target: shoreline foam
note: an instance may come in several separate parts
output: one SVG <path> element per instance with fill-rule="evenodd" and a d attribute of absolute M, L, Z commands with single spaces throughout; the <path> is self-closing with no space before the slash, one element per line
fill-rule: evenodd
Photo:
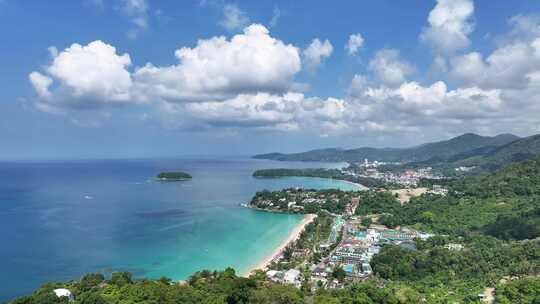
<path fill-rule="evenodd" d="M 266 270 L 267 268 L 276 257 L 279 256 L 288 245 L 296 241 L 304 230 L 306 226 L 314 220 L 318 216 L 315 214 L 305 214 L 301 222 L 289 233 L 288 237 L 277 246 L 270 254 L 266 256 L 261 260 L 254 266 L 249 268 L 243 275 L 248 276 L 256 270 Z"/>

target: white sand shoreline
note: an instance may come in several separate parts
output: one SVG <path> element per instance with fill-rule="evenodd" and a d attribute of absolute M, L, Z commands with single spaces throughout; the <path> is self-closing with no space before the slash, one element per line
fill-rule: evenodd
<path fill-rule="evenodd" d="M 351 181 L 336 179 L 337 180 L 350 184 L 355 185 L 358 189 L 360 191 L 369 190 L 369 187 L 363 185 L 358 183 L 351 182 Z"/>
<path fill-rule="evenodd" d="M 280 255 L 287 246 L 291 243 L 297 240 L 300 236 L 300 235 L 308 224 L 312 222 L 317 216 L 316 214 L 305 214 L 301 222 L 292 230 L 287 238 L 278 246 L 271 252 L 271 254 L 265 257 L 258 263 L 253 267 L 247 270 L 244 276 L 248 276 L 256 270 L 266 270 L 271 263 L 274 258 Z"/>

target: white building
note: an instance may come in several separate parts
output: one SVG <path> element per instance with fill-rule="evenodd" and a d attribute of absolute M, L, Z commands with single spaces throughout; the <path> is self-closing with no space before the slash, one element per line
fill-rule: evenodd
<path fill-rule="evenodd" d="M 298 288 L 300 288 L 301 284 L 301 275 L 299 270 L 293 269 L 291 269 L 285 272 L 283 281 L 284 283 L 293 285 Z"/>
<path fill-rule="evenodd" d="M 64 288 L 60 288 L 58 289 L 54 289 L 53 291 L 56 295 L 59 298 L 63 297 L 67 297 L 68 298 L 70 302 L 75 300 L 74 296 L 70 290 Z"/>

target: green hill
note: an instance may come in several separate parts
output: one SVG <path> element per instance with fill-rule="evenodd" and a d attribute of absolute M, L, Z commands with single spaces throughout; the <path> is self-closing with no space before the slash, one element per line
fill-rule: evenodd
<path fill-rule="evenodd" d="M 415 162 L 431 160 L 432 161 L 445 161 L 457 155 L 469 153 L 476 151 L 490 151 L 519 139 L 517 136 L 510 134 L 503 134 L 491 137 L 468 133 L 448 140 L 430 143 L 408 148 L 377 148 L 365 147 L 353 149 L 344 149 L 334 148 L 313 150 L 307 152 L 288 154 L 278 153 L 274 153 L 255 155 L 254 158 L 261 159 L 267 159 L 285 161 L 327 161 L 342 162 L 340 161 L 355 162 L 362 161 L 366 158 L 371 160 Z"/>
<path fill-rule="evenodd" d="M 392 225 L 419 225 L 424 229 L 446 234 L 464 234 L 472 232 L 481 232 L 503 239 L 514 239 L 519 240 L 540 237 L 540 207 L 538 203 L 540 199 L 540 155 L 529 160 L 515 163 L 491 173 L 486 173 L 457 180 L 447 181 L 445 186 L 450 189 L 451 195 L 444 197 L 438 197 L 424 196 L 413 200 L 408 204 L 399 209 L 399 214 L 388 210 L 392 214 Z M 429 213 L 429 217 L 424 216 Z"/>
<path fill-rule="evenodd" d="M 463 159 L 455 160 L 455 163 L 459 165 L 476 166 L 481 166 L 490 169 L 495 169 L 503 167 L 513 162 L 523 161 L 540 154 L 540 134 L 519 139 L 490 150 L 484 151 L 480 151 L 474 155 L 470 155 L 469 157 L 463 157 Z"/>

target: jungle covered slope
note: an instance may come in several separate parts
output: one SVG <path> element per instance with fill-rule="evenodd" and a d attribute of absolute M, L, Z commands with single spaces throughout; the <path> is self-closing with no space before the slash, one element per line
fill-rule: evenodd
<path fill-rule="evenodd" d="M 373 269 L 380 278 L 405 285 L 423 293 L 434 294 L 433 303 L 444 303 L 443 298 L 464 302 L 476 301 L 474 292 L 481 293 L 485 287 L 497 287 L 496 303 L 536 303 L 540 298 L 539 280 L 540 266 L 540 157 L 528 161 L 513 164 L 497 172 L 450 182 L 446 186 L 451 190 L 448 196 L 424 195 L 402 206 L 388 193 L 367 193 L 357 210 L 357 214 L 363 216 L 379 214 L 378 222 L 391 227 L 408 226 L 437 235 L 426 241 L 417 241 L 417 251 L 410 251 L 397 247 L 386 246 L 372 261 Z M 452 250 L 448 249 L 448 244 L 460 244 L 462 249 Z"/>
<path fill-rule="evenodd" d="M 362 215 L 373 213 L 383 214 L 380 219 L 381 222 L 390 226 L 414 226 L 419 229 L 444 234 L 463 236 L 473 233 L 487 234 L 504 240 L 522 240 L 540 237 L 540 156 L 528 161 L 513 164 L 496 172 L 447 182 L 446 186 L 451 192 L 446 196 L 426 195 L 413 199 L 402 207 L 386 193 L 372 193 L 364 199 L 357 210 L 357 214 Z"/>

